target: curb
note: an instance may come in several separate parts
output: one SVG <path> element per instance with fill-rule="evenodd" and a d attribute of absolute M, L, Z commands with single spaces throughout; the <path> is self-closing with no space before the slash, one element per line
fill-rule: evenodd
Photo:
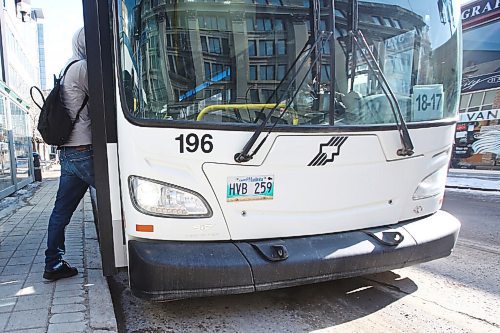
<path fill-rule="evenodd" d="M 488 192 L 500 192 L 500 190 L 496 189 L 481 188 L 466 186 L 457 186 L 449 185 L 451 186 L 446 185 L 445 188 L 450 189 L 457 189 L 468 190 L 472 190 Z"/>
<path fill-rule="evenodd" d="M 89 325 L 92 332 L 100 332 L 104 331 L 109 333 L 118 332 L 117 323 L 109 287 L 106 277 L 103 276 L 100 250 L 96 230 L 93 219 L 92 206 L 90 202 L 90 197 L 88 191 L 83 200 L 83 208 L 82 206 L 84 229 L 84 265 L 87 275 L 88 295 L 90 318 Z"/>

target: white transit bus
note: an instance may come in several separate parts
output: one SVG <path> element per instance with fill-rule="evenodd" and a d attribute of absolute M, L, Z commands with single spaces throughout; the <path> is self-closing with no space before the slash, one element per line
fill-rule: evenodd
<path fill-rule="evenodd" d="M 128 267 L 131 291 L 139 297 L 160 300 L 259 291 L 386 271 L 448 256 L 456 243 L 461 223 L 441 208 L 457 116 L 461 70 L 461 29 L 459 1 L 441 0 L 94 0 L 83 1 L 88 55 L 90 108 L 92 112 L 100 244 L 105 275 L 112 275 L 120 267 Z"/>

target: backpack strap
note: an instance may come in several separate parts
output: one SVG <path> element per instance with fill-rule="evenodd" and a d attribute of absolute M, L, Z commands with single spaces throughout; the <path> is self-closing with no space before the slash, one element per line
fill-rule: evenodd
<path fill-rule="evenodd" d="M 42 106 L 39 105 L 35 99 L 33 95 L 33 90 L 35 90 L 40 94 L 42 101 L 42 105 L 45 104 L 45 98 L 42 92 L 38 87 L 34 86 L 33 85 L 30 89 L 30 95 L 35 105 L 36 104 L 42 111 Z"/>
<path fill-rule="evenodd" d="M 89 96 L 86 94 L 83 102 L 81 106 L 78 111 L 74 121 L 73 121 L 72 125 L 74 128 L 74 126 L 79 118 L 81 112 L 88 102 Z M 59 78 L 61 80 L 66 74 L 71 66 L 76 63 L 80 61 L 81 60 L 73 60 L 73 61 L 69 63 L 62 74 Z"/>
<path fill-rule="evenodd" d="M 70 67 L 74 64 L 80 61 L 81 60 L 74 60 L 68 64 L 64 71 L 62 75 L 60 75 L 60 79 L 65 76 Z"/>
<path fill-rule="evenodd" d="M 86 105 L 88 101 L 89 97 L 86 93 L 83 103 L 82 104 L 82 105 L 78 111 L 75 119 L 72 124 L 73 128 L 79 118 L 81 112 Z"/>

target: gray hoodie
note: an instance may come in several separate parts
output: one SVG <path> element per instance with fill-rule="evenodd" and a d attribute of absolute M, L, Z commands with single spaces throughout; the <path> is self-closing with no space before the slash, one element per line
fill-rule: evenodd
<path fill-rule="evenodd" d="M 70 111 L 71 119 L 75 119 L 78 111 L 82 105 L 85 97 L 88 93 L 86 50 L 84 28 L 80 28 L 75 34 L 73 38 L 73 55 L 68 62 L 68 64 L 74 60 L 79 60 L 69 68 L 62 82 L 62 101 L 65 106 Z M 82 110 L 76 122 L 73 130 L 68 141 L 62 146 L 74 146 L 87 145 L 92 143 L 91 134 L 91 123 L 87 104 Z"/>

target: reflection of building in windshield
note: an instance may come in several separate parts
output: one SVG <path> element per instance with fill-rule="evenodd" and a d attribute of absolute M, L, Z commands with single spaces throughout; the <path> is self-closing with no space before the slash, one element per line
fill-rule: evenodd
<path fill-rule="evenodd" d="M 243 3 L 205 2 L 179 2 L 144 0 L 142 4 L 140 41 L 140 62 L 142 77 L 142 88 L 146 93 L 149 112 L 158 113 L 168 113 L 168 117 L 193 119 L 201 107 L 193 105 L 207 99 L 216 100 L 223 103 L 263 103 L 268 100 L 306 43 L 311 30 L 310 2 L 301 0 L 247 0 Z M 399 6 L 375 3 L 361 2 L 359 10 L 359 27 L 373 46 L 385 72 L 396 92 L 409 95 L 411 86 L 431 75 L 430 70 L 419 70 L 418 76 L 412 75 L 412 66 L 421 59 L 426 59 L 430 50 L 426 27 L 421 16 Z M 336 1 L 336 18 L 335 37 L 337 45 L 336 88 L 342 93 L 346 93 L 348 80 L 346 55 L 349 45 L 347 34 L 349 10 L 348 1 Z M 358 59 L 356 78 L 359 88 L 368 91 L 377 83 L 369 77 L 369 72 L 363 59 Z M 325 43 L 317 72 L 326 88 L 331 76 L 329 46 Z M 330 30 L 328 1 L 321 1 L 319 30 Z M 299 94 L 297 98 L 306 102 L 317 97 L 309 93 L 313 80 L 309 79 L 304 86 L 305 93 Z M 295 74 L 304 75 L 306 69 L 296 74 L 293 68 L 288 79 Z"/>

